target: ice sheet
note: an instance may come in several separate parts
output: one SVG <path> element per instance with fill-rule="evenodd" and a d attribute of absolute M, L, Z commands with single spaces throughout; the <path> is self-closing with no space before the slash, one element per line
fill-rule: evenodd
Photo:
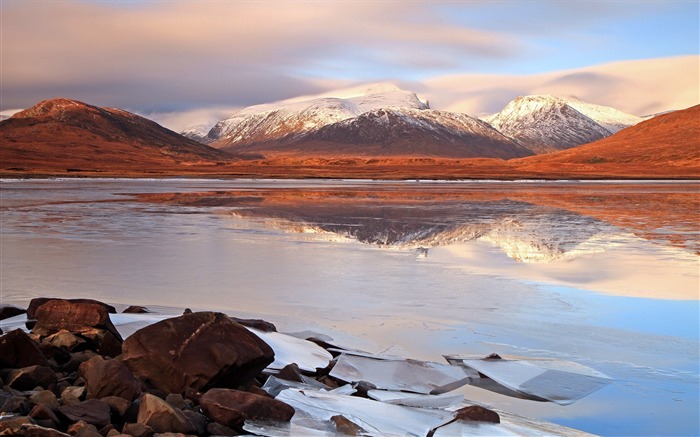
<path fill-rule="evenodd" d="M 371 358 L 366 356 L 343 354 L 337 360 L 336 364 L 330 373 L 331 376 L 347 382 L 367 381 L 379 389 L 401 391 L 426 394 L 438 394 L 450 391 L 469 383 L 470 378 L 460 367 L 440 364 L 432 362 L 404 359 Z"/>
<path fill-rule="evenodd" d="M 382 390 L 369 390 L 366 395 L 375 400 L 392 404 L 425 408 L 444 408 L 457 405 L 465 398 L 461 394 L 453 395 L 444 394 L 440 395 L 430 395 L 392 391 Z"/>
<path fill-rule="evenodd" d="M 257 335 L 273 349 L 275 353 L 275 361 L 267 369 L 279 370 L 291 363 L 295 363 L 299 366 L 300 370 L 314 372 L 319 368 L 323 368 L 327 367 L 333 358 L 331 354 L 324 349 L 312 342 L 277 332 L 265 332 L 257 330 L 253 328 L 247 328 Z"/>

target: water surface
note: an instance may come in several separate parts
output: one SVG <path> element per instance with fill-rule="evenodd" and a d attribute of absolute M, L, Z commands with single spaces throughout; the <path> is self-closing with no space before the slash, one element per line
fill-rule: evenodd
<path fill-rule="evenodd" d="M 622 182 L 556 183 L 279 181 L 161 180 L 87 180 L 3 181 L 1 186 L 0 291 L 2 302 L 24 305 L 35 296 L 88 297 L 114 303 L 224 310 L 232 314 L 267 318 L 283 330 L 317 329 L 363 349 L 441 362 L 443 354 L 503 354 L 570 359 L 608 374 L 616 382 L 578 402 L 566 407 L 515 399 L 469 387 L 462 389 L 467 397 L 503 409 L 606 435 L 698 435 L 699 429 L 698 273 L 700 186 L 695 183 Z"/>

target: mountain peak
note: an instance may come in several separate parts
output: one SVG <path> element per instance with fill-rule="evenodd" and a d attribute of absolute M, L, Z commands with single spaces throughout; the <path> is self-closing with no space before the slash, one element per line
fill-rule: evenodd
<path fill-rule="evenodd" d="M 68 112 L 88 110 L 100 110 L 98 108 L 76 100 L 65 98 L 55 98 L 42 101 L 31 107 L 15 114 L 12 118 L 21 118 L 61 116 Z"/>

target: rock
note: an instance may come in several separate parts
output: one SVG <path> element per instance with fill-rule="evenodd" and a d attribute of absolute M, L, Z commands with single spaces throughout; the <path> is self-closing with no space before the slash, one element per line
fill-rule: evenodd
<path fill-rule="evenodd" d="M 155 433 L 174 432 L 186 433 L 193 432 L 194 428 L 184 414 L 179 410 L 173 407 L 163 400 L 151 394 L 145 394 L 141 399 L 138 415 L 137 422 L 149 426 Z"/>
<path fill-rule="evenodd" d="M 36 405 L 39 404 L 43 404 L 52 410 L 55 410 L 60 406 L 55 394 L 49 390 L 43 390 L 33 394 L 29 398 L 30 402 Z"/>
<path fill-rule="evenodd" d="M 36 365 L 13 370 L 9 374 L 7 380 L 7 385 L 17 390 L 31 390 L 37 387 L 47 387 L 52 384 L 57 382 L 57 377 L 53 370 L 49 367 Z"/>
<path fill-rule="evenodd" d="M 86 381 L 87 399 L 95 398 L 99 399 L 108 396 L 119 396 L 131 402 L 141 393 L 140 384 L 121 360 L 114 359 L 106 360 L 98 355 L 81 364 L 78 372 Z"/>
<path fill-rule="evenodd" d="M 0 412 L 10 413 L 14 413 L 22 415 L 27 415 L 32 407 L 31 403 L 25 397 L 19 396 L 12 396 L 4 402 L 4 404 L 0 408 Z"/>
<path fill-rule="evenodd" d="M 71 422 L 77 422 L 81 420 L 98 427 L 103 427 L 111 422 L 110 413 L 110 408 L 107 404 L 96 399 L 90 399 L 74 405 L 66 405 L 58 407 L 58 412 L 65 417 Z"/>
<path fill-rule="evenodd" d="M 246 384 L 250 381 L 274 360 L 274 352 L 267 344 L 254 334 L 222 313 L 206 312 L 198 312 L 160 321 L 135 332 L 124 342 L 122 350 L 122 359 L 135 376 L 140 377 L 151 386 L 169 393 L 186 393 L 188 389 L 197 390 L 213 386 L 234 387 Z"/>
<path fill-rule="evenodd" d="M 71 358 L 71 354 L 68 350 L 49 344 L 44 343 L 40 343 L 39 348 L 41 352 L 47 360 L 52 361 L 61 366 L 67 363 Z"/>
<path fill-rule="evenodd" d="M 37 308 L 47 302 L 52 300 L 56 300 L 56 298 L 51 298 L 43 297 L 41 298 L 35 298 L 31 300 L 29 305 L 26 311 L 28 319 L 36 319 L 36 312 Z M 102 306 L 110 313 L 116 313 L 116 309 L 112 306 L 96 300 L 90 299 L 67 299 L 68 302 L 75 303 L 86 303 L 97 304 Z M 61 300 L 67 300 L 65 299 L 58 299 Z"/>
<path fill-rule="evenodd" d="M 63 372 L 75 372 L 79 369 L 79 365 L 97 355 L 94 351 L 85 350 L 87 351 L 83 351 L 72 353 L 68 362 L 63 365 Z"/>
<path fill-rule="evenodd" d="M 110 332 L 102 329 L 93 329 L 91 330 L 87 330 L 81 333 L 82 336 L 90 340 L 92 344 L 97 345 L 97 352 L 99 355 L 111 357 L 116 357 L 121 354 L 122 341 L 120 336 L 118 338 Z"/>
<path fill-rule="evenodd" d="M 78 421 L 68 427 L 67 432 L 71 435 L 75 437 L 102 437 L 102 436 L 96 427 L 83 421 Z"/>
<path fill-rule="evenodd" d="M 107 396 L 100 399 L 100 400 L 105 403 L 109 406 L 113 417 L 124 417 L 132 404 L 132 402 L 121 397 L 115 396 Z"/>
<path fill-rule="evenodd" d="M 45 427 L 52 428 L 57 428 L 61 421 L 51 409 L 47 405 L 43 404 L 36 404 L 32 409 L 28 415 L 30 417 L 38 424 Z"/>
<path fill-rule="evenodd" d="M 191 424 L 193 428 L 193 432 L 198 435 L 204 435 L 206 432 L 207 426 L 210 420 L 204 415 L 195 411 L 189 410 L 182 410 L 182 412 Z"/>
<path fill-rule="evenodd" d="M 59 431 L 55 429 L 43 427 L 39 425 L 28 424 L 24 424 L 19 428 L 18 435 L 25 437 L 70 437 L 70 435 Z"/>
<path fill-rule="evenodd" d="M 26 310 L 12 305 L 4 304 L 0 304 L 0 320 L 2 320 L 10 318 L 27 312 Z"/>
<path fill-rule="evenodd" d="M 182 410 L 188 408 L 188 406 L 185 400 L 181 394 L 177 393 L 171 393 L 166 396 L 165 401 L 169 404 L 174 407 Z"/>
<path fill-rule="evenodd" d="M 0 338 L 0 368 L 20 368 L 34 365 L 47 366 L 50 364 L 39 349 L 39 344 L 30 338 L 25 332 L 20 329 L 16 329 L 5 334 Z"/>
<path fill-rule="evenodd" d="M 237 390 L 216 388 L 208 391 L 200 398 L 200 405 L 205 414 L 213 421 L 234 428 L 240 428 L 246 420 L 258 420 L 289 421 L 296 411 L 290 406 L 275 399 Z"/>
<path fill-rule="evenodd" d="M 500 417 L 497 413 L 493 411 L 477 405 L 466 407 L 460 409 L 456 411 L 456 420 L 469 420 L 487 422 L 496 423 L 500 423 Z"/>
<path fill-rule="evenodd" d="M 126 423 L 122 428 L 122 433 L 129 435 L 133 437 L 151 437 L 154 433 L 153 429 L 146 425 L 142 423 Z"/>
<path fill-rule="evenodd" d="M 258 319 L 244 319 L 233 317 L 230 318 L 244 326 L 250 327 L 264 332 L 277 332 L 276 326 L 273 324 L 264 320 Z"/>
<path fill-rule="evenodd" d="M 77 386 L 69 386 L 62 390 L 60 400 L 62 405 L 74 405 L 81 402 L 85 391 L 85 387 Z"/>
<path fill-rule="evenodd" d="M 207 431 L 210 435 L 215 436 L 236 436 L 240 434 L 231 428 L 227 426 L 220 424 L 216 422 L 210 422 L 207 426 Z"/>
<path fill-rule="evenodd" d="M 303 382 L 301 371 L 296 363 L 291 363 L 282 368 L 275 376 L 278 378 L 283 379 L 289 381 Z"/>
<path fill-rule="evenodd" d="M 64 349 L 70 351 L 74 349 L 81 344 L 85 343 L 85 340 L 64 329 L 61 329 L 56 333 L 44 338 L 41 343 L 47 344 Z"/>
<path fill-rule="evenodd" d="M 330 418 L 333 423 L 338 434 L 353 436 L 364 436 L 369 434 L 365 429 L 360 426 L 344 416 L 340 415 L 335 415 Z"/>
<path fill-rule="evenodd" d="M 27 424 L 36 424 L 31 417 L 25 416 L 18 416 L 16 417 L 3 417 L 0 421 L 0 435 L 19 435 L 19 429 L 22 425 Z"/>
<path fill-rule="evenodd" d="M 146 307 L 140 306 L 129 306 L 129 307 L 122 311 L 122 313 L 136 313 L 134 314 L 150 313 L 150 312 Z"/>
<path fill-rule="evenodd" d="M 83 302 L 76 302 L 58 299 L 54 299 L 46 302 L 36 308 L 34 315 L 37 321 L 36 325 L 31 332 L 46 332 L 50 334 L 62 330 L 66 330 L 75 333 L 89 332 L 96 328 L 108 331 L 117 339 L 121 341 L 121 337 L 109 318 L 108 308 L 103 303 Z"/>

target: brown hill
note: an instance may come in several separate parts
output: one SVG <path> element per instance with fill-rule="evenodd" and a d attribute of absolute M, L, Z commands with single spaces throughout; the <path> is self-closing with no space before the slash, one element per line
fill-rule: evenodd
<path fill-rule="evenodd" d="M 509 164 L 517 174 L 557 176 L 565 175 L 581 177 L 638 177 L 642 178 L 657 177 L 700 177 L 700 104 L 690 108 L 658 116 L 625 129 L 607 138 L 567 150 L 509 161 Z"/>
<path fill-rule="evenodd" d="M 209 167 L 234 160 L 231 155 L 188 139 L 149 120 L 121 109 L 103 108 L 68 99 L 59 98 L 45 101 L 18 113 L 9 119 L 0 122 L 0 167 L 4 170 L 12 170 L 33 173 L 64 171 L 100 172 L 107 171 L 111 172 L 180 171 L 199 166 Z"/>

